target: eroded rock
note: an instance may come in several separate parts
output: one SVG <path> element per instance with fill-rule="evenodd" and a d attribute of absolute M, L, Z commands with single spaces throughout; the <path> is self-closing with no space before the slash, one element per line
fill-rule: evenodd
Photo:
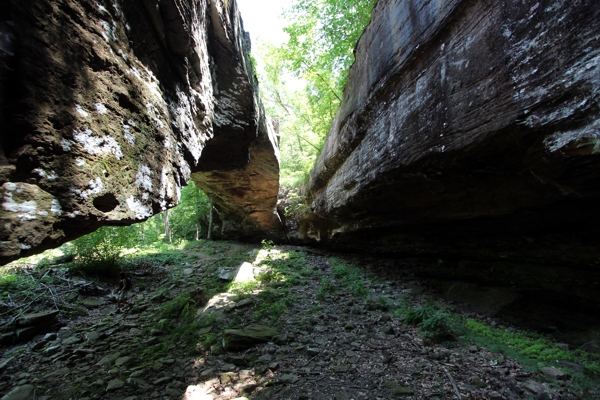
<path fill-rule="evenodd" d="M 277 233 L 278 220 L 274 212 L 278 187 L 278 147 L 277 138 L 265 116 L 257 96 L 257 88 L 248 54 L 250 43 L 244 31 L 236 3 L 222 0 L 156 1 L 134 2 L 101 0 L 25 2 L 10 0 L 3 5 L 0 54 L 0 196 L 0 263 L 41 251 L 90 232 L 105 224 L 126 224 L 141 221 L 178 203 L 181 188 L 192 177 L 213 199 L 222 219 L 220 235 L 267 237 Z"/>
<path fill-rule="evenodd" d="M 300 223 L 305 239 L 344 249 L 394 252 L 402 254 L 559 263 L 581 266 L 599 259 L 597 226 L 600 222 L 598 174 L 600 164 L 598 128 L 600 124 L 600 47 L 598 42 L 600 9 L 590 0 L 578 2 L 560 1 L 547 5 L 537 2 L 496 2 L 453 0 L 421 3 L 385 0 L 377 3 L 370 23 L 356 47 L 356 62 L 351 69 L 342 104 L 310 180 L 309 193 L 311 212 Z"/>

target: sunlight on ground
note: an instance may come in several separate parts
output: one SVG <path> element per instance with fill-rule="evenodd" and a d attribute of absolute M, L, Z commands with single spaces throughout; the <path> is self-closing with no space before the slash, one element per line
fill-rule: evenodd
<path fill-rule="evenodd" d="M 203 309 L 198 311 L 198 316 L 207 316 L 225 309 L 235 306 L 239 292 L 255 296 L 262 291 L 256 277 L 273 269 L 273 266 L 262 266 L 263 262 L 271 260 L 284 260 L 289 258 L 289 253 L 276 249 L 266 250 L 262 249 L 257 252 L 253 262 L 244 262 L 239 266 L 228 292 L 219 293 L 212 297 Z M 214 378 L 208 379 L 195 385 L 188 386 L 182 400 L 211 400 L 215 398 L 215 386 L 223 386 L 227 389 L 218 395 L 227 397 L 228 391 L 233 400 L 247 399 L 247 397 L 233 397 L 247 385 L 257 385 L 256 379 L 247 379 L 253 376 L 258 376 L 253 368 L 239 371 L 240 378 L 234 378 L 238 374 L 230 375 L 226 372 Z M 205 356 L 195 359 L 194 369 L 201 369 L 206 361 Z M 268 369 L 263 375 L 272 378 L 277 375 Z M 229 382 L 222 382 L 222 375 L 228 376 Z M 281 276 L 281 280 L 285 280 L 285 276 Z"/>
<path fill-rule="evenodd" d="M 64 254 L 60 247 L 54 249 L 46 250 L 44 252 L 27 257 L 21 258 L 3 266 L 1 266 L 2 268 L 9 267 L 19 267 L 29 265 L 34 266 L 38 263 L 44 259 L 51 259 L 63 256 Z"/>
<path fill-rule="evenodd" d="M 223 268 L 229 271 L 232 278 L 226 290 L 213 296 L 204 307 L 197 310 L 196 321 L 219 316 L 230 318 L 227 313 L 239 306 L 240 298 L 254 298 L 253 302 L 261 302 L 261 292 L 272 289 L 270 285 L 274 283 L 282 284 L 296 277 L 281 270 L 278 262 L 287 262 L 291 257 L 290 253 L 270 247 L 260 249 L 255 249 L 244 254 L 237 263 Z M 197 372 L 196 381 L 183 392 L 185 386 L 180 389 L 183 399 L 213 399 L 218 396 L 234 399 L 247 399 L 241 396 L 265 385 L 257 382 L 259 380 L 275 378 L 278 374 L 270 370 L 260 371 L 250 367 L 232 372 L 223 371 L 207 374 L 207 360 L 213 357 L 207 348 L 204 354 L 195 358 L 193 367 Z M 192 246 L 186 242 L 171 244 L 156 244 L 121 250 L 119 259 L 130 263 L 137 257 L 151 257 L 167 254 L 170 258 L 161 259 L 163 265 L 177 269 L 184 265 L 190 270 L 201 265 L 193 262 L 188 264 L 189 259 L 184 257 L 178 258 L 169 253 L 175 251 L 182 256 L 195 255 L 195 251 L 206 250 L 215 256 L 224 255 L 225 249 L 211 242 L 207 247 L 203 243 L 200 248 L 196 248 L 199 243 L 194 242 Z M 33 268 L 41 261 L 53 266 L 56 258 L 63 255 L 62 249 L 54 249 L 20 261 L 14 268 Z M 9 269 L 0 269 L 0 278 L 6 280 L 11 278 Z M 262 310 L 263 315 L 258 317 L 268 321 L 273 315 L 270 310 Z"/>

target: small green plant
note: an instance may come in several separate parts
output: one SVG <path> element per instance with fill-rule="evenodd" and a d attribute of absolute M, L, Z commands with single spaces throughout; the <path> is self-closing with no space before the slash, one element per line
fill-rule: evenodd
<path fill-rule="evenodd" d="M 194 300 L 190 298 L 189 293 L 182 293 L 172 300 L 164 303 L 161 307 L 161 318 L 180 318 L 184 321 L 190 321 L 193 319 L 195 311 L 192 304 L 196 304 Z"/>
<path fill-rule="evenodd" d="M 260 282 L 249 280 L 251 281 L 239 282 L 235 282 L 229 285 L 229 292 L 238 295 L 246 295 L 251 293 L 258 288 Z"/>
<path fill-rule="evenodd" d="M 23 284 L 21 277 L 13 273 L 8 272 L 0 269 L 0 290 L 5 291 L 11 291 L 16 289 Z"/>
<path fill-rule="evenodd" d="M 213 326 L 217 319 L 218 315 L 215 313 L 213 314 L 207 315 L 201 318 L 198 322 L 198 326 L 201 328 L 210 327 L 208 326 Z"/>
<path fill-rule="evenodd" d="M 261 282 L 263 284 L 269 284 L 275 282 L 283 281 L 285 280 L 285 276 L 280 272 L 275 270 L 276 269 L 267 269 L 266 271 L 261 273 L 256 276 L 257 281 Z"/>
<path fill-rule="evenodd" d="M 381 296 L 374 299 L 368 298 L 366 301 L 366 305 L 368 310 L 374 310 L 387 311 L 390 309 L 390 305 L 388 300 L 385 296 Z"/>
<path fill-rule="evenodd" d="M 364 284 L 362 280 L 358 280 L 353 282 L 352 282 L 349 287 L 350 292 L 355 296 L 358 297 L 365 297 L 368 291 Z"/>
<path fill-rule="evenodd" d="M 435 306 L 431 305 L 425 305 L 427 306 L 416 308 L 412 308 L 407 310 L 404 316 L 404 322 L 410 325 L 417 326 L 425 320 L 430 318 L 439 310 Z"/>
<path fill-rule="evenodd" d="M 297 217 L 311 208 L 306 203 L 306 196 L 299 195 L 299 190 L 296 188 L 294 188 L 289 191 L 287 198 L 288 200 L 288 204 L 285 208 L 285 217 Z"/>
<path fill-rule="evenodd" d="M 423 336 L 434 341 L 443 340 L 449 338 L 451 330 L 450 329 L 450 320 L 448 314 L 441 310 L 438 310 L 430 317 L 422 321 L 418 326 L 420 329 Z"/>
<path fill-rule="evenodd" d="M 330 258 L 329 261 L 333 266 L 332 273 L 335 278 L 340 281 L 341 284 L 349 290 L 351 294 L 357 297 L 364 297 L 367 295 L 368 291 L 364 281 L 364 275 L 363 271 L 356 267 L 346 263 L 342 260 L 337 258 Z"/>
<path fill-rule="evenodd" d="M 449 338 L 451 334 L 450 321 L 449 315 L 444 311 L 439 309 L 431 304 L 417 308 L 407 308 L 404 314 L 404 322 L 410 325 L 417 326 L 424 338 L 434 341 L 440 341 Z"/>
<path fill-rule="evenodd" d="M 274 324 L 278 321 L 280 317 L 285 311 L 292 301 L 287 291 L 280 289 L 272 289 L 270 288 L 258 293 L 258 303 L 253 313 L 253 316 L 256 321 L 263 323 L 267 323 Z"/>
<path fill-rule="evenodd" d="M 336 292 L 336 288 L 332 280 L 328 278 L 322 278 L 321 281 L 321 286 L 320 286 L 316 297 L 320 300 L 325 300 L 327 294 L 328 295 L 334 295 Z"/>
<path fill-rule="evenodd" d="M 320 275 L 320 273 L 318 270 L 314 269 L 310 269 L 305 266 L 305 267 L 300 270 L 300 274 L 305 277 L 316 277 Z"/>
<path fill-rule="evenodd" d="M 218 343 L 218 339 L 216 335 L 212 333 L 209 333 L 205 334 L 199 335 L 196 347 L 206 351 L 207 350 L 208 350 L 214 345 Z"/>
<path fill-rule="evenodd" d="M 263 250 L 269 251 L 275 248 L 274 242 L 271 240 L 269 240 L 263 239 L 261 242 Z"/>
<path fill-rule="evenodd" d="M 208 299 L 219 293 L 226 292 L 231 284 L 218 278 L 216 275 L 212 277 L 208 278 L 203 281 L 204 286 Z"/>

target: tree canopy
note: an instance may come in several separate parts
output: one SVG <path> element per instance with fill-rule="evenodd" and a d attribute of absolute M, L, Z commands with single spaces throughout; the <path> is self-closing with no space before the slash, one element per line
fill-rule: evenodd
<path fill-rule="evenodd" d="M 258 53 L 263 64 L 259 70 L 259 77 L 261 84 L 261 95 L 269 115 L 281 120 L 282 186 L 295 186 L 303 181 L 313 165 L 340 104 L 349 69 L 354 60 L 353 50 L 359 38 L 370 19 L 370 13 L 377 0 L 297 0 L 284 14 L 290 24 L 284 29 L 290 38 L 281 46 L 275 46 L 269 43 L 260 43 Z M 301 87 L 291 79 L 290 74 L 304 83 Z"/>

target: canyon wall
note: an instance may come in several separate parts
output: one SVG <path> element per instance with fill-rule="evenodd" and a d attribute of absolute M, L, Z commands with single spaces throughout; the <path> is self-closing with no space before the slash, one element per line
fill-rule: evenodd
<path fill-rule="evenodd" d="M 265 116 L 257 96 L 257 87 L 249 56 L 249 39 L 243 28 L 235 0 L 50 0 L 30 1 L 7 0 L 0 11 L 0 199 L 0 264 L 52 247 L 92 231 L 103 225 L 132 224 L 177 204 L 181 188 L 192 178 L 212 196 L 224 223 L 223 233 L 234 237 L 255 234 L 257 239 L 277 235 L 280 223 L 274 211 L 277 196 L 279 167 L 277 138 Z"/>
<path fill-rule="evenodd" d="M 355 48 L 356 61 L 351 69 L 342 104 L 306 190 L 312 211 L 300 220 L 299 241 L 316 241 L 325 246 L 342 249 L 392 252 L 396 254 L 530 262 L 563 263 L 582 267 L 599 264 L 600 248 L 600 69 L 600 6 L 593 0 L 507 0 L 499 1 L 435 0 L 380 0 L 373 11 L 371 22 Z"/>

